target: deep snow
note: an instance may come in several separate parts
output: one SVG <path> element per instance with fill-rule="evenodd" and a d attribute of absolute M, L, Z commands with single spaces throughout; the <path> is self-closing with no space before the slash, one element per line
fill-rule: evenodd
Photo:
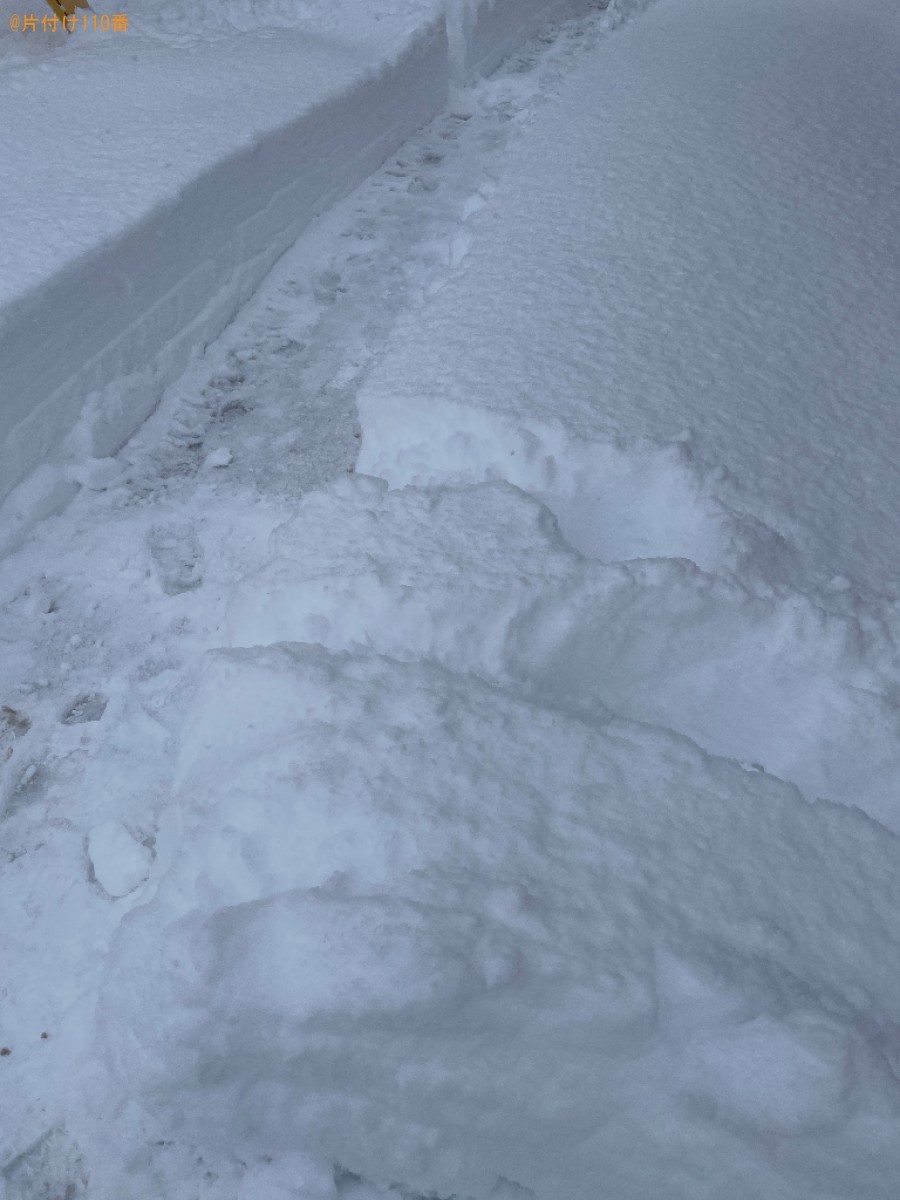
<path fill-rule="evenodd" d="M 618 12 L 572 21 L 515 57 L 496 77 L 456 93 L 449 109 L 298 242 L 229 331 L 171 388 L 157 414 L 117 457 L 77 464 L 82 493 L 1 566 L 2 925 L 0 1159 L 3 1198 L 319 1200 L 426 1194 L 553 1200 L 892 1199 L 900 1172 L 898 697 L 894 461 L 896 151 L 890 141 L 897 21 L 888 5 L 663 0 L 610 37 Z"/>

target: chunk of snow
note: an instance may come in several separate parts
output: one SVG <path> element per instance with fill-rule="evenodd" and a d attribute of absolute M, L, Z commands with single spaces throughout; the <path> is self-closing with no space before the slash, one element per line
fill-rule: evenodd
<path fill-rule="evenodd" d="M 88 852 L 97 882 L 109 895 L 117 898 L 125 896 L 146 880 L 152 858 L 152 852 L 134 839 L 119 821 L 110 820 L 92 828 L 88 838 Z"/>
<path fill-rule="evenodd" d="M 228 447 L 220 447 L 213 451 L 205 458 L 203 466 L 207 469 L 222 468 L 229 466 L 233 460 L 233 453 Z"/>
<path fill-rule="evenodd" d="M 70 468 L 68 475 L 73 481 L 90 490 L 97 491 L 105 491 L 124 476 L 124 469 L 118 460 L 112 457 L 104 458 L 90 458 Z"/>
<path fill-rule="evenodd" d="M 333 1169 L 326 1169 L 305 1155 L 288 1153 L 275 1159 L 250 1166 L 241 1180 L 238 1191 L 237 1200 L 337 1200 Z"/>

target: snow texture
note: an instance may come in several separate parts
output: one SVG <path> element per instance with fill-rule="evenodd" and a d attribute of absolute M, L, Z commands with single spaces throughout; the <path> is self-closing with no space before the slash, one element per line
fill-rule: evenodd
<path fill-rule="evenodd" d="M 215 653 L 208 662 L 180 740 L 175 782 L 184 824 L 173 861 L 152 902 L 127 916 L 113 945 L 99 1012 L 104 1050 L 129 1091 L 151 1106 L 161 1138 L 185 1137 L 239 1156 L 302 1150 L 335 1159 L 383 1184 L 399 1179 L 422 1193 L 488 1195 L 498 1176 L 518 1179 L 541 1196 L 587 1197 L 601 1177 L 620 1195 L 639 1195 L 679 1164 L 669 1195 L 751 1194 L 739 1181 L 764 1170 L 767 1139 L 782 1139 L 781 1176 L 796 1181 L 830 1177 L 842 1155 L 857 1195 L 873 1194 L 897 1167 L 895 1125 L 900 1097 L 891 1054 L 875 1032 L 898 1022 L 896 967 L 883 942 L 895 910 L 898 843 L 857 812 L 834 805 L 809 806 L 789 785 L 705 754 L 679 736 L 612 717 L 590 726 L 438 665 L 341 655 L 297 643 Z"/>
<path fill-rule="evenodd" d="M 900 807 L 900 586 L 896 574 L 896 343 L 897 11 L 883 0 L 663 1 L 591 12 L 523 45 L 494 77 L 472 82 L 360 188 L 313 222 L 229 328 L 168 390 L 157 412 L 121 452 L 76 439 L 63 478 L 79 495 L 3 562 L 0 583 L 0 1074 L 1 1200 L 598 1200 L 894 1200 L 900 1169 Z M 240 28 L 298 30 L 329 7 L 269 0 L 197 5 L 150 5 L 142 35 L 159 48 L 228 46 Z M 466 80 L 466 55 L 499 14 L 453 11 L 435 88 Z M 396 3 L 383 19 L 420 27 L 422 8 Z M 48 62 L 78 61 L 68 46 L 47 46 Z M 391 106 L 398 77 L 376 71 Z M 36 64 L 12 64 L 30 89 Z"/>

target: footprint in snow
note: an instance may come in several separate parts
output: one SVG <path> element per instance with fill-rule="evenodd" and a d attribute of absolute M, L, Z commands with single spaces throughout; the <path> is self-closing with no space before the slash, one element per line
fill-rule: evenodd
<path fill-rule="evenodd" d="M 157 526 L 148 533 L 148 544 L 155 571 L 162 590 L 168 595 L 177 595 L 200 587 L 203 581 L 203 552 L 192 526 L 186 525 Z"/>
<path fill-rule="evenodd" d="M 31 727 L 31 720 L 22 712 L 8 705 L 2 705 L 0 709 L 0 763 L 12 756 L 13 741 L 25 735 Z"/>
<path fill-rule="evenodd" d="M 108 702 L 106 697 L 100 693 L 80 694 L 66 710 L 60 719 L 62 724 L 71 725 L 100 721 L 105 711 Z"/>

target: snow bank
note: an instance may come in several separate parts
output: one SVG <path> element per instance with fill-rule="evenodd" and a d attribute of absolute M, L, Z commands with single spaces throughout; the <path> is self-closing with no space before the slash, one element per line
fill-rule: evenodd
<path fill-rule="evenodd" d="M 403 660 L 426 658 L 518 688 L 571 712 L 589 715 L 608 710 L 685 733 L 707 749 L 793 780 L 812 799 L 820 795 L 858 805 L 897 828 L 896 781 L 900 765 L 893 697 L 899 663 L 885 633 L 854 616 L 828 616 L 805 596 L 762 594 L 751 586 L 702 571 L 682 558 L 606 563 L 584 558 L 564 540 L 550 512 L 534 499 L 505 483 L 388 491 L 385 482 L 357 477 L 301 499 L 296 518 L 272 535 L 270 564 L 238 585 L 227 612 L 230 644 L 248 646 L 281 641 L 317 642 L 334 651 L 373 651 Z"/>
<path fill-rule="evenodd" d="M 165 1146 L 125 1172 L 102 1152 L 109 1092 L 66 1123 L 100 1193 L 136 1200 L 151 1187 L 180 1198 L 188 1158 L 223 1171 L 273 1171 L 274 1199 L 334 1200 L 339 1191 L 308 1159 L 426 1195 L 591 1197 L 601 1176 L 613 1195 L 732 1196 L 836 1197 L 889 1200 L 882 1183 L 900 1170 L 895 1038 L 898 1018 L 893 922 L 900 840 L 849 805 L 814 803 L 755 763 L 711 756 L 668 724 L 733 754 L 769 755 L 765 765 L 812 786 L 822 778 L 864 802 L 875 758 L 887 754 L 879 786 L 888 811 L 897 770 L 894 712 L 875 700 L 885 646 L 797 597 L 764 597 L 680 559 L 603 564 L 570 547 L 546 506 L 506 482 L 389 490 L 384 481 L 354 476 L 306 498 L 271 538 L 269 564 L 237 586 L 227 611 L 231 648 L 208 654 L 197 691 L 175 720 L 173 804 L 159 831 L 151 890 L 121 924 L 106 963 L 97 1018 L 98 1050 L 116 1088 L 140 1102 L 132 1142 Z"/>
<path fill-rule="evenodd" d="M 400 1181 L 417 1192 L 487 1197 L 502 1177 L 546 1197 L 592 1197 L 599 1179 L 611 1196 L 672 1196 L 759 1195 L 751 1180 L 767 1168 L 768 1146 L 779 1145 L 780 1197 L 813 1195 L 805 1184 L 828 1177 L 832 1195 L 886 1196 L 880 1185 L 900 1168 L 895 1122 L 900 1111 L 893 1032 L 900 1018 L 892 928 L 900 843 L 857 812 L 833 805 L 809 806 L 790 785 L 705 755 L 683 738 L 615 718 L 587 724 L 442 666 L 283 644 L 212 654 L 179 739 L 176 791 L 184 825 L 171 865 L 151 902 L 126 916 L 111 953 L 100 1011 L 101 1037 L 113 1075 L 149 1110 L 149 1135 L 171 1146 L 191 1144 L 212 1163 L 308 1153 L 384 1184 Z M 145 1195 L 150 1175 L 92 1162 L 95 1195 Z"/>
<path fill-rule="evenodd" d="M 107 456 L 118 448 L 146 417 L 195 349 L 217 336 L 274 262 L 312 218 L 356 185 L 444 104 L 452 72 L 444 18 L 435 2 L 395 3 L 374 10 L 349 3 L 329 6 L 275 0 L 198 6 L 173 1 L 149 6 L 129 34 L 79 32 L 80 45 L 61 33 L 13 34 L 28 51 L 5 54 L 0 94 L 4 106 L 2 220 L 0 235 L 0 503 L 0 552 L 19 541 L 34 520 L 58 507 L 79 486 L 72 460 Z M 486 70 L 544 20 L 570 7 L 546 0 L 482 3 L 466 27 L 464 74 Z M 90 115 L 90 120 L 61 124 L 46 102 L 47 77 L 33 68 L 36 62 L 51 74 L 53 89 L 66 96 L 66 110 Z M 232 81 L 225 101 L 221 79 Z"/>

